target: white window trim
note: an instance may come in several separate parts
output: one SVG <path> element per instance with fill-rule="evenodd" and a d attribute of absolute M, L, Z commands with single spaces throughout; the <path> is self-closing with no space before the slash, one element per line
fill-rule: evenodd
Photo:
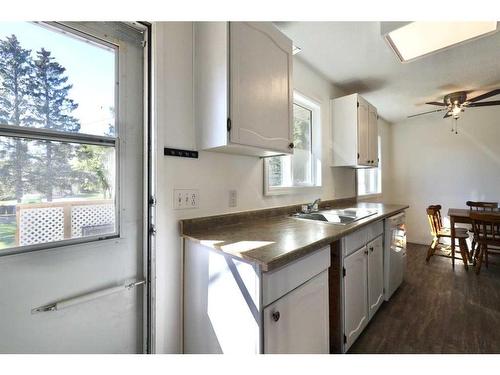
<path fill-rule="evenodd" d="M 322 138 L 321 133 L 321 107 L 319 101 L 309 97 L 294 89 L 293 102 L 312 111 L 312 157 L 314 164 L 312 170 L 313 185 L 275 187 L 269 186 L 269 176 L 268 172 L 269 168 L 269 158 L 264 158 L 264 195 L 269 196 L 295 194 L 300 194 L 317 193 L 322 189 L 321 142 Z"/>

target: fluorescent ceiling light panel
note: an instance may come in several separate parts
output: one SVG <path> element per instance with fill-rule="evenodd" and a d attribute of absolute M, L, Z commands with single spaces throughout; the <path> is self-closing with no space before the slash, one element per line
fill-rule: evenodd
<path fill-rule="evenodd" d="M 417 21 L 409 23 L 386 34 L 385 37 L 402 62 L 406 62 L 431 53 L 496 31 L 497 29 L 497 21 L 475 22 L 437 22 Z"/>

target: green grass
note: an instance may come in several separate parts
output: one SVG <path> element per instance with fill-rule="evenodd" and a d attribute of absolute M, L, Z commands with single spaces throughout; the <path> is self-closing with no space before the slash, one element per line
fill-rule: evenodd
<path fill-rule="evenodd" d="M 8 248 L 11 247 L 15 246 L 15 242 L 16 224 L 0 224 L 0 249 Z"/>

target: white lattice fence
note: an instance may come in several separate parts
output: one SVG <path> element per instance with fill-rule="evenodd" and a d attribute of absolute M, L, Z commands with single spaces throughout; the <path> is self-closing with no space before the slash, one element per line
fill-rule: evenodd
<path fill-rule="evenodd" d="M 19 215 L 19 223 L 18 227 L 19 233 L 19 245 L 23 246 L 41 243 L 57 241 L 64 239 L 64 211 L 63 207 L 46 207 L 44 208 L 21 209 Z"/>
<path fill-rule="evenodd" d="M 83 233 L 82 230 L 86 227 L 110 225 L 114 226 L 114 219 L 115 213 L 114 204 L 102 204 L 100 205 L 91 205 L 73 206 L 71 210 L 71 234 L 72 238 L 82 237 Z"/>
<path fill-rule="evenodd" d="M 18 205 L 16 209 L 17 217 L 17 231 L 16 235 L 17 245 L 22 246 L 58 241 L 65 239 L 78 238 L 84 235 L 90 235 L 115 232 L 115 206 L 113 201 L 81 201 L 73 202 L 55 202 L 40 204 L 28 204 Z"/>

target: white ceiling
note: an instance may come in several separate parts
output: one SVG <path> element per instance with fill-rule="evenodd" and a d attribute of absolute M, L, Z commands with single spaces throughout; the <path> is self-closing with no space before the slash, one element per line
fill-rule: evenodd
<path fill-rule="evenodd" d="M 428 101 L 441 101 L 444 95 L 453 91 L 470 90 L 470 97 L 500 86 L 500 32 L 444 50 L 408 63 L 401 63 L 380 34 L 380 22 L 277 22 L 276 25 L 302 49 L 298 56 L 348 93 L 358 92 L 377 108 L 381 117 L 390 122 L 394 123 L 405 120 L 408 115 L 438 108 L 423 104 Z M 442 118 L 442 113 L 428 115 Z M 471 110 L 481 110 L 479 107 Z"/>

